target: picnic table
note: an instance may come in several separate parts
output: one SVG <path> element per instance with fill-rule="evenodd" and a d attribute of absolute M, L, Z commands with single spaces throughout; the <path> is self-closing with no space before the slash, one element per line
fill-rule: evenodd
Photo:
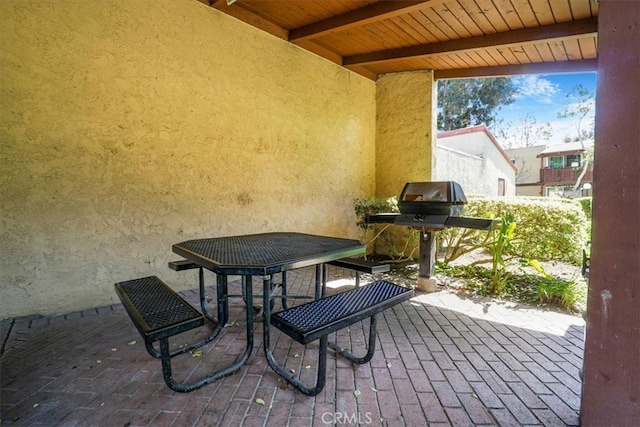
<path fill-rule="evenodd" d="M 366 318 L 371 318 L 368 352 L 364 357 L 358 357 L 343 349 L 335 348 L 337 353 L 357 363 L 369 362 L 375 346 L 375 314 L 409 298 L 412 294 L 411 290 L 383 281 L 328 297 L 324 296 L 326 281 L 323 276 L 323 263 L 364 254 L 366 247 L 356 240 L 289 232 L 268 233 L 197 239 L 174 244 L 171 250 L 185 259 L 177 265 L 198 268 L 202 315 L 192 308 L 157 277 L 137 279 L 116 284 L 116 290 L 134 323 L 144 337 L 150 354 L 161 359 L 165 381 L 171 389 L 182 392 L 190 391 L 237 371 L 249 359 L 253 346 L 254 327 L 253 276 L 262 277 L 263 343 L 265 355 L 272 369 L 304 393 L 310 395 L 318 394 L 324 386 L 327 342 L 327 334 Z M 167 342 L 170 336 L 204 324 L 205 318 L 216 325 L 210 336 L 188 347 L 192 349 L 210 342 L 229 319 L 228 301 L 230 297 L 228 276 L 241 275 L 242 294 L 246 303 L 246 348 L 241 357 L 229 366 L 218 370 L 193 383 L 181 385 L 172 379 L 171 358 L 185 351 L 180 349 L 171 351 Z M 270 343 L 271 324 L 303 344 L 320 339 L 318 375 L 315 385 L 310 387 L 301 382 L 275 360 Z M 290 308 L 286 308 L 286 299 L 300 296 L 289 295 L 284 285 L 280 296 L 286 309 L 272 315 L 271 311 L 275 297 L 273 275 L 309 266 L 315 266 L 315 292 L 311 302 Z M 217 317 L 209 313 L 206 304 L 203 268 L 216 274 Z M 170 320 L 161 320 L 151 326 L 145 319 L 155 314 L 158 300 L 168 301 L 179 309 L 177 313 L 168 308 Z M 154 341 L 160 341 L 160 352 L 153 345 Z M 148 297 L 150 291 L 156 293 Z"/>

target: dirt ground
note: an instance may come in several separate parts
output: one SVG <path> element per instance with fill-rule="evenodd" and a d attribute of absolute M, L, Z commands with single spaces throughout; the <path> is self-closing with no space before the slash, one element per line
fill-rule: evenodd
<path fill-rule="evenodd" d="M 541 263 L 546 273 L 565 280 L 582 279 L 581 272 L 581 267 L 557 261 L 542 261 Z M 451 263 L 451 265 L 468 265 L 469 263 L 484 259 L 490 260 L 491 256 L 483 251 L 474 251 L 459 258 Z M 509 269 L 516 271 L 521 268 L 516 260 L 509 263 Z M 529 266 L 526 271 L 533 274 L 535 270 Z M 490 262 L 482 265 L 490 268 Z"/>
<path fill-rule="evenodd" d="M 406 262 L 394 265 L 389 273 L 385 273 L 383 277 L 375 276 L 378 278 L 383 278 L 408 287 L 415 287 L 416 281 L 419 271 L 419 267 L 417 262 Z M 581 274 L 581 267 L 557 261 L 541 262 L 546 273 L 552 276 L 568 281 L 575 280 L 579 283 L 586 283 Z M 439 287 L 443 290 L 447 290 L 464 293 L 469 296 L 465 286 L 459 279 L 453 278 L 439 274 L 434 276 Z M 467 265 L 480 260 L 487 260 L 490 261 L 479 265 L 489 268 L 491 267 L 490 260 L 490 255 L 482 251 L 477 251 L 465 255 L 451 262 L 451 265 Z M 514 260 L 509 263 L 508 269 L 515 272 L 523 270 L 516 260 Z M 527 273 L 534 274 L 539 274 L 531 267 L 523 268 Z M 564 312 L 567 310 L 557 309 Z M 489 298 L 491 300 L 497 301 L 497 300 Z"/>

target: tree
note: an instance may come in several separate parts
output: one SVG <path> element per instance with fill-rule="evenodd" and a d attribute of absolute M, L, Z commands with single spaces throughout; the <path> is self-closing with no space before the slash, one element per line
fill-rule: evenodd
<path fill-rule="evenodd" d="M 538 124 L 536 119 L 531 113 L 527 113 L 520 118 L 518 124 L 514 125 L 512 122 L 502 123 L 496 123 L 496 129 L 494 134 L 500 138 L 501 144 L 504 148 L 529 147 L 542 144 L 544 142 L 548 142 L 552 135 L 552 128 L 550 123 Z"/>
<path fill-rule="evenodd" d="M 565 142 L 579 141 L 584 154 L 583 156 L 582 169 L 574 185 L 572 193 L 574 199 L 577 195 L 579 186 L 588 169 L 592 155 L 592 150 L 584 144 L 588 139 L 593 139 L 594 133 L 594 119 L 592 114 L 594 107 L 594 94 L 580 84 L 577 85 L 566 95 L 567 101 L 563 109 L 558 115 L 559 118 L 577 118 L 576 127 L 577 125 L 577 136 L 574 138 L 565 138 Z M 590 121 L 585 124 L 585 120 L 589 117 L 591 117 Z M 588 126 L 588 128 L 583 127 Z"/>
<path fill-rule="evenodd" d="M 443 130 L 453 130 L 481 124 L 489 126 L 496 120 L 495 114 L 502 106 L 514 103 L 514 97 L 518 90 L 514 84 L 511 78 L 500 77 L 498 78 L 482 78 L 442 80 L 438 80 L 438 129 Z"/>

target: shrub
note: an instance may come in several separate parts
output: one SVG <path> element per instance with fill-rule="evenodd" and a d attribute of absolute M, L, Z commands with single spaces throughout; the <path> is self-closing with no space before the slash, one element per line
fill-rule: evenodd
<path fill-rule="evenodd" d="M 417 249 L 417 243 L 418 233 L 408 227 L 394 227 L 393 224 L 366 224 L 366 216 L 378 213 L 399 213 L 397 196 L 384 199 L 370 197 L 368 198 L 358 198 L 354 200 L 354 208 L 357 219 L 357 226 L 363 230 L 363 236 L 361 240 L 367 247 L 368 251 L 376 255 L 378 247 L 375 243 L 379 237 L 382 242 L 380 249 L 391 258 L 395 260 L 406 258 L 411 258 Z"/>
<path fill-rule="evenodd" d="M 399 212 L 398 207 L 398 202 L 397 197 L 393 197 L 381 199 L 374 197 L 370 197 L 366 198 L 358 198 L 354 200 L 354 209 L 357 219 L 357 223 L 358 227 L 366 231 L 368 231 L 372 229 L 373 224 L 367 224 L 365 221 L 366 216 L 369 215 L 379 213 L 386 213 Z"/>
<path fill-rule="evenodd" d="M 490 198 L 470 195 L 462 213 L 465 217 L 500 218 L 509 212 L 516 225 L 509 248 L 503 255 L 544 261 L 556 260 L 579 265 L 582 259 L 582 249 L 588 240 L 588 221 L 581 204 L 573 199 L 564 199 L 540 197 L 508 197 Z M 409 257 L 415 254 L 418 233 L 407 227 L 391 227 L 387 224 L 365 224 L 365 215 L 386 212 L 398 212 L 397 198 L 379 199 L 372 197 L 355 199 L 354 206 L 359 226 L 365 233 L 363 240 L 369 246 L 380 236 L 391 257 Z M 481 248 L 491 254 L 493 241 L 491 232 L 461 228 L 449 228 L 436 233 L 443 263 L 448 263 L 465 254 Z"/>
<path fill-rule="evenodd" d="M 577 265 L 581 262 L 583 246 L 588 239 L 587 232 L 588 221 L 579 203 L 570 199 L 563 199 L 536 197 L 493 198 L 477 197 L 470 197 L 463 211 L 463 216 L 488 217 L 501 217 L 508 213 L 512 214 L 517 226 L 507 254 L 528 259 L 549 260 L 557 260 Z M 447 263 L 467 252 L 480 248 L 484 248 L 491 252 L 490 241 L 490 234 L 485 231 L 451 228 L 439 232 L 442 244 L 446 246 L 444 263 Z"/>
<path fill-rule="evenodd" d="M 592 197 L 583 197 L 574 199 L 581 205 L 583 210 L 588 221 L 587 230 L 587 235 L 589 236 L 591 235 L 592 215 Z"/>
<path fill-rule="evenodd" d="M 447 276 L 459 279 L 465 289 L 473 293 L 481 295 L 512 299 L 522 302 L 543 305 L 551 305 L 567 309 L 577 313 L 583 310 L 586 303 L 586 284 L 574 278 L 568 280 L 552 276 L 545 273 L 538 275 L 530 274 L 524 271 L 508 271 L 503 274 L 504 286 L 499 289 L 495 289 L 492 282 L 493 276 L 490 269 L 481 267 L 465 266 L 451 266 L 438 263 L 437 268 L 438 272 Z"/>

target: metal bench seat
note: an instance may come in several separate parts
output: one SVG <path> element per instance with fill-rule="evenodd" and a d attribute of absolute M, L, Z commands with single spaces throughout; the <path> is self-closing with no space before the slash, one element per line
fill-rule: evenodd
<path fill-rule="evenodd" d="M 166 384 L 172 389 L 179 392 L 185 392 L 193 390 L 210 382 L 216 378 L 208 377 L 191 384 L 179 384 L 173 378 L 171 364 L 171 358 L 203 346 L 211 341 L 218 335 L 223 325 L 219 323 L 207 337 L 189 345 L 170 350 L 168 339 L 173 336 L 204 325 L 205 317 L 155 275 L 122 282 L 116 283 L 115 290 L 133 323 L 143 338 L 148 352 L 151 356 L 161 359 L 163 375 Z M 160 350 L 155 349 L 154 344 L 158 340 L 160 344 Z M 232 372 L 223 371 L 223 376 Z"/>
<path fill-rule="evenodd" d="M 316 340 L 320 340 L 318 359 L 317 378 L 314 386 L 309 386 L 298 379 L 294 373 L 277 363 L 269 348 L 265 348 L 267 358 L 271 367 L 281 376 L 306 395 L 315 396 L 321 392 L 326 382 L 326 358 L 327 348 L 331 348 L 338 354 L 357 364 L 368 363 L 374 355 L 376 334 L 377 314 L 393 306 L 409 299 L 413 296 L 413 290 L 385 281 L 376 281 L 366 286 L 329 296 L 270 315 L 270 323 L 275 327 L 293 339 L 305 345 Z M 328 343 L 328 334 L 342 329 L 366 318 L 370 318 L 369 333 L 366 356 L 359 357 L 347 350 Z"/>
<path fill-rule="evenodd" d="M 355 271 L 356 287 L 359 287 L 360 283 L 360 273 L 376 274 L 390 271 L 390 264 L 386 263 L 380 263 L 360 258 L 344 258 L 328 262 L 326 264 Z"/>
<path fill-rule="evenodd" d="M 200 326 L 204 325 L 204 316 L 200 313 L 156 276 L 151 276 L 123 282 L 115 283 L 115 290 L 137 329 L 146 341 L 154 342 Z"/>
<path fill-rule="evenodd" d="M 307 344 L 318 339 L 323 336 L 336 331 L 375 314 L 408 299 L 413 295 L 411 290 L 386 281 L 376 281 L 366 286 L 326 297 L 279 312 L 271 314 L 271 324 L 302 344 Z"/>
<path fill-rule="evenodd" d="M 168 263 L 168 267 L 173 270 L 176 271 L 181 271 L 199 268 L 201 268 L 200 266 L 195 263 L 192 262 L 187 260 L 177 260 L 175 261 L 171 261 Z"/>

